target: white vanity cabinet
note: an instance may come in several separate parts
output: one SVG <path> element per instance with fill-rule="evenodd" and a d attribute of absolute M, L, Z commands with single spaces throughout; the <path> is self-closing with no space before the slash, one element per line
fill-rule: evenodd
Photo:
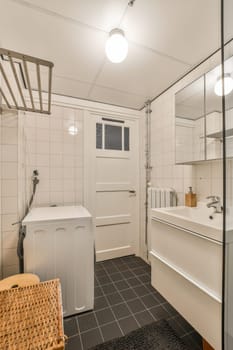
<path fill-rule="evenodd" d="M 221 311 L 222 267 L 222 242 L 199 233 L 196 233 L 163 220 L 156 214 L 156 210 L 152 208 L 151 212 L 150 235 L 150 258 L 152 270 L 152 284 L 173 306 L 212 346 L 216 350 L 221 350 Z"/>
<path fill-rule="evenodd" d="M 25 272 L 35 273 L 44 281 L 56 278 L 60 278 L 62 290 L 63 317 L 93 309 L 94 299 L 94 239 L 92 225 L 92 218 L 88 211 L 82 206 L 67 206 L 63 207 L 33 208 L 22 223 L 26 226 L 26 236 L 24 242 L 24 264 Z"/>

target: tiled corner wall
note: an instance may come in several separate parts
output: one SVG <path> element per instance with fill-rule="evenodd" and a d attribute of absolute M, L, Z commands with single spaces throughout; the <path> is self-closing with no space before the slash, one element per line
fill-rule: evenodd
<path fill-rule="evenodd" d="M 175 93 L 217 65 L 220 61 L 219 55 L 216 54 L 193 71 L 180 81 L 173 86 L 160 96 L 152 103 L 151 126 L 151 145 L 152 175 L 152 186 L 167 187 L 171 187 L 175 189 L 178 195 L 178 205 L 184 205 L 184 195 L 190 185 L 196 191 L 198 200 L 203 200 L 206 196 L 211 194 L 218 195 L 222 198 L 223 177 L 222 174 L 222 161 L 213 161 L 202 163 L 195 165 L 175 165 Z"/>
<path fill-rule="evenodd" d="M 178 195 L 179 204 L 183 205 L 183 194 L 186 187 L 192 185 L 193 175 L 194 177 L 192 166 L 185 166 L 175 165 L 175 137 L 174 139 L 175 131 L 175 104 L 174 95 L 166 93 L 164 96 L 162 96 L 152 104 L 151 127 L 151 150 L 152 172 L 151 181 L 153 186 L 164 187 L 171 187 L 175 189 Z"/>
<path fill-rule="evenodd" d="M 83 111 L 78 109 L 52 105 L 52 115 L 46 115 L 30 113 L 25 113 L 21 116 L 20 121 L 21 158 L 20 159 L 22 188 L 21 197 L 23 201 L 22 205 L 25 206 L 25 202 L 28 202 L 32 191 L 31 180 L 32 173 L 35 168 L 39 171 L 39 177 L 40 181 L 37 187 L 34 206 L 67 205 L 74 205 L 83 204 Z"/>
<path fill-rule="evenodd" d="M 18 229 L 18 225 L 13 225 L 11 224 L 18 221 L 18 115 L 14 112 L 9 112 L 1 116 L 0 134 L 1 138 L 0 137 L 1 157 L 1 198 L 0 204 L 1 210 L 1 243 L 2 271 L 2 278 L 18 272 L 18 262 L 16 252 Z"/>
<path fill-rule="evenodd" d="M 11 225 L 20 219 L 24 213 L 32 191 L 31 175 L 34 169 L 38 170 L 40 180 L 33 205 L 38 206 L 63 205 L 74 205 L 83 204 L 83 110 L 75 108 L 70 108 L 59 106 L 53 106 L 51 115 L 47 115 L 27 113 L 5 113 L 1 115 L 0 134 L 0 163 L 1 167 L 0 176 L 0 246 L 1 252 L 0 279 L 19 272 L 18 271 L 17 245 L 19 225 Z M 68 131 L 71 126 L 71 132 L 77 130 L 77 134 L 73 135 Z"/>

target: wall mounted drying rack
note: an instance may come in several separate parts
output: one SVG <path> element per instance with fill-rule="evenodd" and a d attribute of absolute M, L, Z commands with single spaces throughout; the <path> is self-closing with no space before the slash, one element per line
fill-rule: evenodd
<path fill-rule="evenodd" d="M 16 109 L 17 110 L 33 112 L 45 114 L 51 114 L 51 101 L 52 79 L 52 70 L 54 65 L 52 62 L 9 50 L 0 48 L 0 73 L 1 79 L 0 92 L 0 96 L 8 110 Z M 46 84 L 45 88 L 42 87 L 42 79 Z M 43 69 L 43 80 L 41 72 Z M 38 98 L 35 97 L 38 91 Z"/>

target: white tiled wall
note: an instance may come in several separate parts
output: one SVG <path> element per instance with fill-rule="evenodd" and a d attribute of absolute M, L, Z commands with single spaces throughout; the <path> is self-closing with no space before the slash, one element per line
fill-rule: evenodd
<path fill-rule="evenodd" d="M 66 205 L 83 204 L 83 111 L 79 109 L 57 106 L 52 106 L 52 115 L 45 115 L 30 113 L 23 114 L 20 120 L 22 124 L 20 128 L 21 140 L 21 170 L 22 174 L 21 178 L 24 182 L 22 187 L 24 189 L 21 197 L 28 203 L 31 193 L 31 176 L 34 169 L 39 170 L 39 177 L 40 181 L 37 187 L 34 206 Z M 70 127 L 77 128 L 77 134 L 73 135 L 68 132 Z"/>
<path fill-rule="evenodd" d="M 18 220 L 18 115 L 14 112 L 2 115 L 1 118 L 0 135 L 1 133 L 1 233 L 2 231 L 1 237 L 2 245 L 1 254 L 3 263 L 2 270 L 2 276 L 4 277 L 18 272 L 18 263 L 16 251 L 18 232 L 18 225 L 11 225 Z"/>
<path fill-rule="evenodd" d="M 174 93 L 166 93 L 158 99 L 152 104 L 151 140 L 151 144 L 152 174 L 151 181 L 153 186 L 164 187 L 171 187 L 175 189 L 178 195 L 179 204 L 183 205 L 183 200 L 185 188 L 192 185 L 193 177 L 193 171 L 192 166 L 175 165 L 175 106 Z"/>
<path fill-rule="evenodd" d="M 204 164 L 195 165 L 194 168 L 195 171 L 194 178 L 196 185 L 198 197 L 199 201 L 204 199 L 209 195 L 218 195 L 222 200 L 223 186 L 223 165 L 221 160 L 219 161 L 214 161 L 208 162 Z"/>
<path fill-rule="evenodd" d="M 52 106 L 52 115 L 46 115 L 30 113 L 21 113 L 5 114 L 1 116 L 1 123 L 0 127 L 1 139 L 0 145 L 1 149 L 1 199 L 0 203 L 1 211 L 1 240 L 2 278 L 17 273 L 18 273 L 18 260 L 16 251 L 18 236 L 18 225 L 12 226 L 12 223 L 17 222 L 21 218 L 24 213 L 32 191 L 31 176 L 34 169 L 38 170 L 40 180 L 33 205 L 38 206 L 63 205 L 70 205 L 83 204 L 83 110 L 75 108 L 71 108 L 58 106 Z M 72 136 L 69 132 L 69 126 L 77 128 L 77 134 Z"/>

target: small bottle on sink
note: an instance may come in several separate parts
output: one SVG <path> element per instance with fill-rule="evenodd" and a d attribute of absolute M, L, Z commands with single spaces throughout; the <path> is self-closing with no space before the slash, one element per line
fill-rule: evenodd
<path fill-rule="evenodd" d="M 185 194 L 185 206 L 192 207 L 196 207 L 197 205 L 197 200 L 196 193 L 193 192 L 192 187 L 189 187 L 189 192 Z"/>

